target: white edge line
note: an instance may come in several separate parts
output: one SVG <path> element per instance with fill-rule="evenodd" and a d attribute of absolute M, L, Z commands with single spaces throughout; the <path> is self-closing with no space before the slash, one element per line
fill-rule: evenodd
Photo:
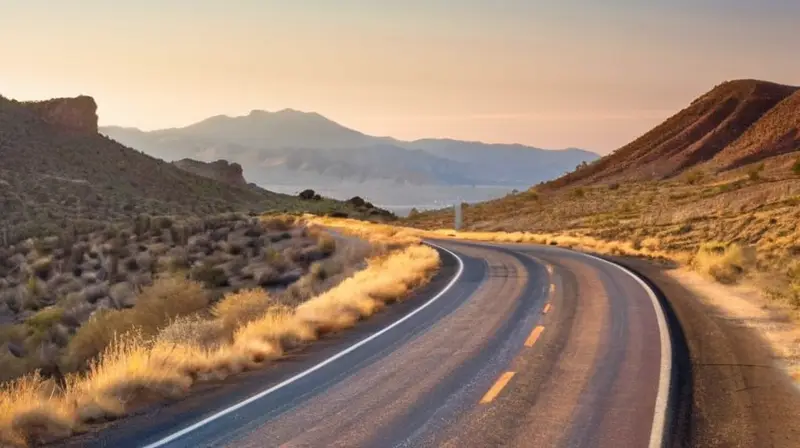
<path fill-rule="evenodd" d="M 638 276 L 625 267 L 597 256 L 580 252 L 576 252 L 616 267 L 627 274 L 640 284 L 647 293 L 651 300 L 654 308 L 659 328 L 661 348 L 660 371 L 659 382 L 654 411 L 654 418 L 648 448 L 662 448 L 664 444 L 664 439 L 666 427 L 666 422 L 672 373 L 672 349 L 668 327 L 662 305 L 651 287 Z"/>
<path fill-rule="evenodd" d="M 436 295 L 420 306 L 390 325 L 308 369 L 293 376 L 253 396 L 220 411 L 181 430 L 148 445 L 142 448 L 155 448 L 163 446 L 214 421 L 270 394 L 332 363 L 382 335 L 406 321 L 432 304 L 450 290 L 461 277 L 464 267 L 463 260 L 454 252 L 433 243 L 425 242 L 426 244 L 445 251 L 454 256 L 458 263 L 458 268 L 456 274 L 446 286 Z"/>

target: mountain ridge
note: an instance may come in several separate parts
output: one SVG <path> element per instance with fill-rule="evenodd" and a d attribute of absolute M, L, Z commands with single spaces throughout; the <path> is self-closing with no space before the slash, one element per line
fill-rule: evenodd
<path fill-rule="evenodd" d="M 793 140 L 784 142 L 782 149 L 773 151 L 776 155 L 800 149 L 797 129 L 800 124 L 800 87 L 750 79 L 725 81 L 692 101 L 689 105 L 637 139 L 594 162 L 546 184 L 551 187 L 610 182 L 664 179 L 674 177 L 698 166 L 705 166 L 711 169 L 731 169 L 743 165 L 742 160 L 752 163 L 770 156 L 757 148 L 759 139 L 751 136 L 762 128 L 784 127 L 784 133 L 790 137 L 794 133 Z M 743 138 L 751 138 L 751 144 L 738 143 Z M 749 152 L 750 156 L 744 159 L 740 152 Z M 764 119 L 770 120 L 775 124 L 765 124 Z"/>
<path fill-rule="evenodd" d="M 492 144 L 441 138 L 431 138 L 406 141 L 388 137 L 371 136 L 344 126 L 317 113 L 285 109 L 274 112 L 255 110 L 246 115 L 233 117 L 218 115 L 184 127 L 149 131 L 118 127 L 104 127 L 100 130 L 111 138 L 165 160 L 195 159 L 207 162 L 222 158 L 243 164 L 247 177 L 260 184 L 284 184 L 304 175 L 313 175 L 322 185 L 342 182 L 363 183 L 386 181 L 409 185 L 506 185 L 512 188 L 553 178 L 572 169 L 580 163 L 596 159 L 598 155 L 589 151 L 569 148 L 561 150 L 546 150 L 519 144 Z"/>

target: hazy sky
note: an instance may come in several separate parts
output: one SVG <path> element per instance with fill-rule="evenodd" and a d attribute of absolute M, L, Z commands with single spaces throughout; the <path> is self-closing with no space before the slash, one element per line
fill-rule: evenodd
<path fill-rule="evenodd" d="M 549 148 L 577 146 L 605 153 L 636 137 L 723 80 L 748 77 L 800 85 L 800 58 L 797 51 L 800 0 L 227 0 L 0 0 L 0 94 L 19 100 L 90 94 L 98 101 L 100 122 L 149 129 L 180 126 L 217 114 L 242 115 L 253 109 L 276 110 L 286 108 L 314 111 L 366 133 L 404 138 L 449 137 L 497 142 L 519 142 Z"/>

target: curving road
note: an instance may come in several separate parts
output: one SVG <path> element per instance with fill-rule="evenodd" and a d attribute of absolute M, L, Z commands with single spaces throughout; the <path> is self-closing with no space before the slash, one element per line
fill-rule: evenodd
<path fill-rule="evenodd" d="M 503 446 L 532 447 L 664 447 L 672 360 L 669 335 L 660 306 L 653 294 L 638 278 L 605 260 L 554 247 L 482 244 L 448 241 L 433 242 L 442 254 L 443 267 L 435 279 L 413 297 L 338 337 L 326 339 L 264 371 L 247 373 L 224 385 L 213 385 L 184 401 L 139 415 L 74 442 L 81 446 L 146 447 L 362 447 L 423 446 L 478 447 Z"/>

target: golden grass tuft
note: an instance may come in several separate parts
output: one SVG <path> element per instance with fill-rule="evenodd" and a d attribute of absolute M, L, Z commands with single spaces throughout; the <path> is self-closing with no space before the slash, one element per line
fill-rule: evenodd
<path fill-rule="evenodd" d="M 212 307 L 212 315 L 220 320 L 226 325 L 242 325 L 260 317 L 274 305 L 274 301 L 266 291 L 259 288 L 255 288 L 228 294 L 221 300 Z"/>
<path fill-rule="evenodd" d="M 24 446 L 30 443 L 41 443 L 65 437 L 70 435 L 75 425 L 74 408 L 55 393 L 53 385 L 36 373 L 6 383 L 0 386 L 0 443 L 4 446 Z"/>
<path fill-rule="evenodd" d="M 695 270 L 712 277 L 721 283 L 728 284 L 733 284 L 740 280 L 755 263 L 755 254 L 753 250 L 734 243 L 726 245 L 721 243 L 712 243 L 703 243 L 695 254 L 692 264 Z"/>

